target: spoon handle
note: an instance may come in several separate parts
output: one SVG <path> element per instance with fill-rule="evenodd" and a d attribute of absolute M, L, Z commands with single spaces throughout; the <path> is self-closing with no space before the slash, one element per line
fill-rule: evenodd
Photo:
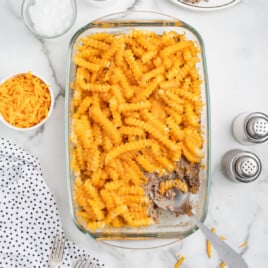
<path fill-rule="evenodd" d="M 208 229 L 196 216 L 192 214 L 191 217 L 194 222 L 204 234 L 209 241 L 210 241 L 214 248 L 217 252 L 219 257 L 231 268 L 248 268 L 248 266 L 241 256 L 237 253 L 229 246 L 215 234 Z"/>

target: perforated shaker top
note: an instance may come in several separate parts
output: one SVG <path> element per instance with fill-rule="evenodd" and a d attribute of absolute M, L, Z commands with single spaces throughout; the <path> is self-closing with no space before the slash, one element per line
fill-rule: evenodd
<path fill-rule="evenodd" d="M 238 158 L 235 164 L 235 170 L 237 174 L 239 177 L 240 178 L 245 181 L 252 181 L 256 179 L 259 175 L 261 170 L 261 163 L 259 159 L 254 155 L 248 154 L 245 155 Z"/>
<path fill-rule="evenodd" d="M 263 142 L 267 140 L 268 140 L 268 117 L 264 114 L 258 113 L 252 117 L 248 120 L 246 128 L 249 136 L 253 138 L 257 142 Z"/>

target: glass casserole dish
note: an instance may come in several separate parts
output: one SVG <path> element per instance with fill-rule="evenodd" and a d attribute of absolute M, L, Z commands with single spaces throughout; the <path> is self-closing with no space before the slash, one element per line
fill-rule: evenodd
<path fill-rule="evenodd" d="M 74 96 L 74 92 L 73 88 L 76 81 L 77 69 L 77 65 L 75 62 L 75 56 L 82 42 L 83 38 L 93 34 L 108 33 L 115 35 L 128 33 L 133 30 L 142 31 L 149 31 L 161 35 L 166 32 L 175 32 L 185 36 L 187 40 L 191 40 L 196 44 L 199 49 L 198 55 L 199 61 L 196 65 L 201 83 L 200 88 L 200 92 L 203 105 L 201 112 L 201 130 L 203 140 L 201 166 L 199 173 L 200 186 L 198 192 L 190 195 L 190 201 L 195 215 L 203 222 L 207 213 L 210 178 L 210 131 L 209 108 L 209 96 L 205 54 L 203 42 L 200 36 L 192 27 L 177 19 L 159 13 L 145 12 L 125 12 L 112 14 L 94 21 L 81 28 L 73 37 L 70 43 L 69 52 L 69 60 L 67 72 L 65 113 L 66 157 L 67 175 L 71 213 L 74 222 L 81 231 L 89 234 L 97 239 L 112 240 L 134 240 L 157 239 L 181 239 L 187 236 L 196 230 L 196 227 L 186 215 L 175 216 L 168 212 L 161 211 L 158 222 L 156 223 L 138 227 L 128 226 L 115 227 L 107 226 L 98 227 L 94 229 L 90 229 L 86 227 L 86 222 L 77 213 L 80 209 L 75 197 L 76 173 L 72 165 L 72 152 L 74 145 L 72 137 L 72 125 L 74 118 L 74 111 L 73 106 Z"/>

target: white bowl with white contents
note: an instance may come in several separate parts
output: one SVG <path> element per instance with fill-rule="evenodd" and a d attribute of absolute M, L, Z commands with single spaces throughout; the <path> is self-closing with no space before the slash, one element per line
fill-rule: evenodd
<path fill-rule="evenodd" d="M 24 0 L 22 4 L 21 12 L 25 24 L 28 29 L 33 33 L 40 38 L 44 38 L 46 39 L 59 37 L 66 33 L 73 25 L 76 18 L 77 12 L 76 1 L 74 0 Z"/>

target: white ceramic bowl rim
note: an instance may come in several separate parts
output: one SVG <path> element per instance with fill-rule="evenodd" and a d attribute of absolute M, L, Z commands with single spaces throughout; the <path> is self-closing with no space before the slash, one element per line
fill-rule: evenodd
<path fill-rule="evenodd" d="M 43 125 L 48 119 L 50 116 L 52 112 L 54 105 L 54 95 L 49 83 L 39 75 L 33 72 L 30 73 L 43 81 L 48 87 L 49 93 L 50 93 L 51 101 L 47 117 L 35 125 L 32 126 L 27 128 L 23 128 L 17 127 L 13 125 L 6 121 L 2 115 L 0 113 L 0 121 L 5 125 L 10 128 L 18 131 L 22 131 L 22 132 L 36 129 Z M 25 74 L 28 72 L 20 72 L 13 75 L 11 75 L 5 78 L 0 81 L 0 85 L 6 81 L 20 74 Z"/>

